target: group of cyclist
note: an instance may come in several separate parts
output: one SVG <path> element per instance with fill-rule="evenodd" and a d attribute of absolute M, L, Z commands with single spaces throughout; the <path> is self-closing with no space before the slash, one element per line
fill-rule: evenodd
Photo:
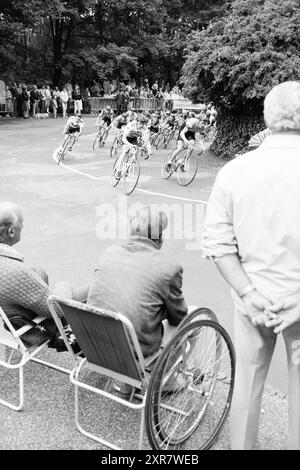
<path fill-rule="evenodd" d="M 152 153 L 152 145 L 158 136 L 167 133 L 174 138 L 177 131 L 177 146 L 166 165 L 166 172 L 184 147 L 188 147 L 192 150 L 196 141 L 196 134 L 200 133 L 200 139 L 202 139 L 208 127 L 214 126 L 215 122 L 216 113 L 212 105 L 209 104 L 196 115 L 195 113 L 187 110 L 181 113 L 161 110 L 138 113 L 131 111 L 124 112 L 120 115 L 116 117 L 110 106 L 100 111 L 97 117 L 96 124 L 99 136 L 101 130 L 105 130 L 106 137 L 112 129 L 116 129 L 116 140 L 119 151 L 118 161 L 115 166 L 116 170 L 116 178 L 120 178 L 121 174 L 121 170 L 126 156 L 133 146 L 140 146 L 144 148 L 146 157 L 144 158 L 149 158 Z M 83 131 L 84 124 L 80 114 L 69 118 L 64 130 L 64 140 L 61 147 L 62 149 L 70 134 L 76 134 L 77 140 Z M 105 141 L 101 142 L 104 146 Z M 69 150 L 73 150 L 70 146 Z"/>

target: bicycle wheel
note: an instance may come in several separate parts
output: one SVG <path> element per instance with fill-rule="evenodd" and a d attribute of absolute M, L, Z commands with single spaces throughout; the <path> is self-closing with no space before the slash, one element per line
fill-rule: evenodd
<path fill-rule="evenodd" d="M 180 185 L 185 186 L 189 185 L 194 179 L 196 175 L 198 167 L 198 163 L 196 158 L 192 155 L 188 156 L 187 152 L 183 158 L 183 160 L 177 171 L 178 181 Z"/>
<path fill-rule="evenodd" d="M 158 150 L 162 144 L 163 140 L 163 135 L 160 133 L 159 133 L 155 141 L 155 148 Z"/>
<path fill-rule="evenodd" d="M 118 184 L 120 180 L 120 178 L 116 178 L 116 174 L 117 170 L 116 169 L 118 158 L 119 157 L 117 157 L 114 162 L 111 175 L 111 182 L 113 187 L 116 187 Z"/>
<path fill-rule="evenodd" d="M 196 320 L 208 320 L 212 321 L 216 323 L 219 323 L 218 319 L 214 312 L 207 308 L 197 308 L 186 316 L 184 318 L 181 322 L 179 326 L 181 328 L 182 328 L 188 324 Z"/>
<path fill-rule="evenodd" d="M 140 172 L 140 165 L 137 159 L 136 158 L 132 158 L 131 154 L 128 158 L 127 156 L 127 161 L 125 162 L 126 168 L 123 178 L 123 187 L 125 195 L 129 195 L 133 192 L 137 185 L 139 180 Z"/>
<path fill-rule="evenodd" d="M 57 163 L 60 164 L 64 159 L 67 152 L 67 150 L 70 144 L 70 136 L 68 136 L 68 138 L 64 144 L 62 149 L 58 152 L 58 159 Z"/>
<path fill-rule="evenodd" d="M 102 134 L 101 141 L 100 139 L 99 146 L 100 146 L 104 147 L 106 142 L 106 140 L 108 136 L 108 130 L 106 129 L 105 128 Z"/>
<path fill-rule="evenodd" d="M 173 152 L 169 152 L 165 158 L 162 163 L 161 170 L 161 174 L 162 178 L 167 179 L 169 179 L 173 173 L 173 171 L 174 171 L 172 166 L 170 166 L 168 170 L 166 167 L 166 165 L 169 161 L 171 157 Z"/>
<path fill-rule="evenodd" d="M 100 132 L 98 132 L 95 137 L 93 144 L 93 150 L 94 152 L 97 146 L 97 144 L 98 142 L 100 147 Z"/>
<path fill-rule="evenodd" d="M 235 364 L 235 358 L 234 349 L 230 338 L 226 331 L 217 323 L 207 320 L 199 320 L 188 324 L 177 333 L 162 353 L 151 375 L 148 387 L 145 412 L 147 437 L 153 449 L 168 450 L 205 450 L 212 447 L 222 429 L 228 415 L 231 403 L 234 384 Z"/>
<path fill-rule="evenodd" d="M 202 155 L 205 151 L 205 148 L 203 140 L 201 139 L 198 143 L 199 148 L 199 152 L 198 155 Z"/>
<path fill-rule="evenodd" d="M 115 158 L 118 150 L 119 145 L 118 144 L 118 139 L 119 138 L 115 137 L 114 141 L 110 150 L 110 156 L 111 158 Z"/>

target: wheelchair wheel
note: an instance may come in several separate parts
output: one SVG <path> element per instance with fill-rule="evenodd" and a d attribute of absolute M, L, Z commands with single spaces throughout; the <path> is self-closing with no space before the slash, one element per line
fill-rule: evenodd
<path fill-rule="evenodd" d="M 235 363 L 235 357 L 233 345 L 227 332 L 217 323 L 207 320 L 196 320 L 182 327 L 163 351 L 153 371 L 149 383 L 145 411 L 147 436 L 153 449 L 162 450 L 202 450 L 209 449 L 215 443 L 228 415 L 231 403 L 234 383 Z"/>
<path fill-rule="evenodd" d="M 127 157 L 131 159 L 131 160 L 128 164 L 128 160 L 125 164 L 127 166 L 126 170 L 124 174 L 123 184 L 124 194 L 129 195 L 133 192 L 137 185 L 139 180 L 140 172 L 140 165 L 137 159 L 135 157 L 133 160 L 132 156 Z"/>
<path fill-rule="evenodd" d="M 214 312 L 207 308 L 197 308 L 185 317 L 184 318 L 181 322 L 178 328 L 182 328 L 191 322 L 195 321 L 196 320 L 208 320 L 212 321 L 216 323 L 219 323 L 218 319 Z"/>
<path fill-rule="evenodd" d="M 182 163 L 179 167 L 177 171 L 178 179 L 178 183 L 182 186 L 186 186 L 190 184 L 194 179 L 197 173 L 198 165 L 197 159 L 192 155 L 188 156 L 189 155 L 185 155 Z"/>

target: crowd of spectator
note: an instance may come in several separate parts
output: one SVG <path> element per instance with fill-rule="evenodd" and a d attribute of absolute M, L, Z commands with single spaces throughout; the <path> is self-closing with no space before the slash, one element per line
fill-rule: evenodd
<path fill-rule="evenodd" d="M 37 85 L 14 84 L 6 87 L 6 112 L 15 116 L 23 116 L 24 120 L 30 117 L 35 117 L 39 114 L 52 114 L 55 119 L 59 113 L 65 118 L 72 112 L 75 114 L 87 114 L 91 113 L 92 109 L 91 103 L 93 98 L 100 97 L 112 98 L 116 100 L 117 115 L 130 109 L 131 103 L 134 98 L 149 99 L 159 100 L 161 109 L 172 110 L 174 99 L 179 99 L 183 96 L 178 85 L 174 86 L 171 90 L 170 84 L 163 82 L 159 84 L 157 79 L 151 86 L 146 78 L 139 86 L 134 79 L 127 83 L 105 80 L 101 83 L 93 81 L 92 85 L 83 89 L 78 84 L 73 87 L 70 83 L 61 88 L 42 84 L 39 88 Z"/>

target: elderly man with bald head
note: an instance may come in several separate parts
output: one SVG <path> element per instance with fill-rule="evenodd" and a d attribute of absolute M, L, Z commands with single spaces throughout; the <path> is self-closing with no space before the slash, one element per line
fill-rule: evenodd
<path fill-rule="evenodd" d="M 49 294 L 49 288 L 47 282 L 47 275 L 40 270 L 32 267 L 25 263 L 23 258 L 13 247 L 20 241 L 23 224 L 23 217 L 20 208 L 11 202 L 0 202 L 0 305 L 3 309 L 8 317 L 20 316 L 25 319 L 30 320 L 39 315 L 49 318 L 48 327 L 55 332 L 56 328 L 47 304 L 47 298 Z M 35 331 L 34 333 L 30 332 L 25 333 L 22 338 L 27 345 L 38 345 L 45 340 L 45 334 L 39 331 Z"/>

